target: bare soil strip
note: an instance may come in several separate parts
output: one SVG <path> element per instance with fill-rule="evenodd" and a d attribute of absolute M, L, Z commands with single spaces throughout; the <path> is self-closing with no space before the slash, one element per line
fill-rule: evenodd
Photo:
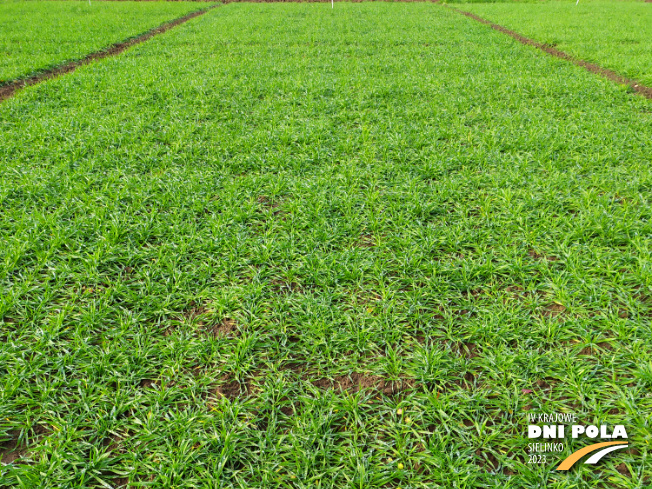
<path fill-rule="evenodd" d="M 65 64 L 36 74 L 26 78 L 15 80 L 7 84 L 0 87 L 0 102 L 12 97 L 17 91 L 27 86 L 34 85 L 48 79 L 54 78 L 75 71 L 78 67 L 89 63 L 95 60 L 117 55 L 134 45 L 144 42 L 156 35 L 166 32 L 174 27 L 184 23 L 191 19 L 204 14 L 210 10 L 220 5 L 214 5 L 205 9 L 196 11 L 179 18 L 169 21 L 145 33 L 122 42 L 116 43 L 108 47 L 103 50 L 91 53 L 79 60 L 69 62 Z"/>
<path fill-rule="evenodd" d="M 583 68 L 592 73 L 597 74 L 617 83 L 627 85 L 635 92 L 649 99 L 652 99 L 652 87 L 648 87 L 635 80 L 629 79 L 612 70 L 601 67 L 597 65 L 574 57 L 549 45 L 530 39 L 520 34 L 505 27 L 482 18 L 472 13 L 457 9 L 446 4 L 445 6 L 494 29 L 510 36 L 523 44 L 535 47 L 553 56 L 563 59 Z"/>

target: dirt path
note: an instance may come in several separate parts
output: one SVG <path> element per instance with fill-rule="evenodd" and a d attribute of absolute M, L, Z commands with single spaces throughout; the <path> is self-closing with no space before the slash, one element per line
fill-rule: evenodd
<path fill-rule="evenodd" d="M 518 33 L 498 24 L 493 23 L 474 14 L 446 5 L 445 6 L 457 12 L 510 36 L 523 44 L 535 47 L 551 55 L 568 61 L 576 65 L 584 68 L 591 73 L 597 74 L 617 83 L 627 85 L 632 88 L 635 92 L 640 94 L 649 99 L 652 99 L 652 87 L 648 87 L 634 80 L 629 79 L 612 70 L 601 67 L 597 65 L 577 58 L 553 47 L 528 38 Z"/>
<path fill-rule="evenodd" d="M 167 31 L 194 18 L 204 14 L 210 10 L 220 5 L 214 5 L 205 9 L 193 12 L 182 17 L 167 22 L 143 34 L 125 41 L 111 45 L 103 50 L 91 53 L 79 60 L 69 62 L 65 64 L 28 77 L 23 79 L 16 80 L 6 85 L 0 86 L 0 102 L 12 97 L 17 91 L 27 86 L 34 85 L 48 79 L 54 78 L 75 71 L 77 67 L 84 65 L 96 60 L 116 55 L 135 45 L 146 41 L 154 36 Z"/>

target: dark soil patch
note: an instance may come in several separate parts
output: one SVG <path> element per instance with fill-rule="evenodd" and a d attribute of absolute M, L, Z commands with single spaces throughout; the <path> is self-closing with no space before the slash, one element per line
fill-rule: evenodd
<path fill-rule="evenodd" d="M 126 488 L 128 484 L 129 479 L 126 477 L 118 477 L 120 478 L 112 479 L 113 486 L 117 488 Z M 108 1 L 121 1 L 119 0 L 105 0 Z M 142 1 L 155 1 L 153 0 L 139 0 Z"/>
<path fill-rule="evenodd" d="M 466 388 L 470 388 L 474 386 L 476 381 L 476 377 L 474 373 L 472 372 L 466 372 L 463 377 L 463 381 L 461 387 Z"/>
<path fill-rule="evenodd" d="M 493 29 L 508 35 L 525 45 L 535 47 L 553 56 L 563 59 L 583 68 L 592 73 L 597 74 L 617 83 L 629 86 L 635 92 L 649 99 L 652 99 L 652 87 L 648 87 L 635 80 L 628 79 L 614 71 L 610 70 L 577 58 L 554 47 L 528 38 L 503 26 L 493 23 L 474 14 L 445 5 L 463 15 L 489 26 Z"/>
<path fill-rule="evenodd" d="M 548 256 L 541 254 L 536 251 L 532 249 L 528 250 L 528 255 L 533 258 L 536 259 L 541 260 L 539 259 L 544 259 L 548 261 L 558 261 L 558 258 L 553 256 Z"/>
<path fill-rule="evenodd" d="M 479 449 L 474 453 L 478 458 L 479 466 L 483 468 L 488 472 L 494 472 L 498 469 L 499 465 L 499 461 L 494 455 L 489 452 Z"/>
<path fill-rule="evenodd" d="M 272 199 L 266 196 L 259 196 L 257 199 L 257 203 L 260 205 L 261 211 L 264 214 L 271 212 L 272 215 L 276 217 L 280 215 L 281 220 L 285 221 L 287 217 L 285 212 L 280 208 L 281 202 L 272 200 Z"/>
<path fill-rule="evenodd" d="M 294 414 L 294 407 L 290 405 L 286 405 L 281 407 L 280 410 L 285 416 L 290 416 Z"/>
<path fill-rule="evenodd" d="M 466 299 L 468 300 L 477 299 L 481 297 L 484 293 L 483 289 L 477 288 L 476 289 L 468 290 L 462 292 L 462 296 Z"/>
<path fill-rule="evenodd" d="M 269 209 L 274 209 L 279 207 L 281 203 L 277 202 L 273 202 L 269 197 L 265 196 L 259 196 L 257 199 L 257 203 L 261 205 L 263 207 Z"/>
<path fill-rule="evenodd" d="M 185 16 L 165 23 L 153 29 L 146 33 L 125 41 L 111 45 L 104 50 L 91 53 L 80 60 L 70 62 L 61 66 L 30 76 L 26 78 L 12 81 L 7 84 L 0 87 L 0 102 L 12 97 L 17 91 L 27 86 L 34 85 L 48 79 L 54 78 L 75 71 L 78 67 L 99 59 L 117 55 L 134 45 L 144 42 L 156 35 L 163 33 L 176 26 L 186 22 L 191 19 L 204 14 L 220 5 L 214 5 L 202 10 L 193 12 Z"/>
<path fill-rule="evenodd" d="M 461 356 L 468 358 L 466 359 L 471 359 L 475 358 L 479 356 L 479 348 L 475 344 L 468 342 L 463 343 L 450 346 L 457 353 Z"/>
<path fill-rule="evenodd" d="M 103 447 L 107 448 L 111 451 L 118 451 L 122 438 L 119 436 L 114 434 L 105 438 L 100 442 Z"/>
<path fill-rule="evenodd" d="M 631 477 L 631 474 L 625 463 L 620 463 L 620 464 L 616 466 L 616 469 L 619 473 L 628 477 Z M 652 2 L 652 0 L 647 0 L 648 2 Z"/>
<path fill-rule="evenodd" d="M 148 389 L 156 387 L 158 385 L 157 381 L 149 379 L 142 379 L 139 384 L 141 388 Z"/>
<path fill-rule="evenodd" d="M 388 381 L 379 376 L 353 373 L 347 376 L 340 376 L 333 379 L 328 379 L 324 378 L 312 381 L 313 385 L 324 390 L 332 389 L 340 391 L 346 391 L 352 393 L 356 393 L 362 390 L 370 390 L 387 395 L 394 395 L 414 387 L 416 382 L 412 379 L 403 379 L 395 381 Z"/>
<path fill-rule="evenodd" d="M 547 391 L 552 390 L 553 386 L 557 384 L 557 380 L 551 377 L 545 377 L 547 378 L 537 380 L 535 383 L 539 390 L 543 391 Z"/>
<path fill-rule="evenodd" d="M 235 381 L 230 381 L 220 386 L 216 389 L 216 393 L 220 396 L 228 398 L 229 400 L 233 400 L 240 395 L 242 390 L 239 382 L 234 380 Z"/>
<path fill-rule="evenodd" d="M 208 312 L 208 309 L 202 305 L 198 305 L 193 301 L 189 304 L 189 308 L 184 311 L 183 315 L 185 319 L 192 322 L 192 321 Z M 204 325 L 203 324 L 200 320 L 200 325 Z"/>
<path fill-rule="evenodd" d="M 19 436 L 20 432 L 16 430 L 8 432 L 10 439 L 4 442 L 0 443 L 0 461 L 4 464 L 9 464 L 22 457 L 25 453 L 26 449 L 18 445 Z"/>
<path fill-rule="evenodd" d="M 228 318 L 224 318 L 220 323 L 213 326 L 212 331 L 213 335 L 217 338 L 225 338 L 231 336 L 238 336 L 237 331 L 237 323 L 233 320 Z"/>
<path fill-rule="evenodd" d="M 587 355 L 591 356 L 596 355 L 600 353 L 599 349 L 601 349 L 609 351 L 613 350 L 613 346 L 607 342 L 601 342 L 596 345 L 591 345 L 583 348 L 579 353 L 579 355 Z"/>
<path fill-rule="evenodd" d="M 508 286 L 504 291 L 513 296 L 519 296 L 525 292 L 525 290 L 522 286 L 516 285 L 512 285 L 514 286 Z"/>
<path fill-rule="evenodd" d="M 552 318 L 557 317 L 565 313 L 566 307 L 560 304 L 554 303 L 544 307 L 542 313 L 544 317 L 550 317 Z"/>
<path fill-rule="evenodd" d="M 221 385 L 216 388 L 215 393 L 220 397 L 225 397 L 230 400 L 233 400 L 240 396 L 242 389 L 240 383 L 236 380 L 231 380 Z"/>
<path fill-rule="evenodd" d="M 357 244 L 357 247 L 362 248 L 371 248 L 376 246 L 376 244 L 373 236 L 369 234 L 366 234 L 361 236 Z"/>
<path fill-rule="evenodd" d="M 226 398 L 231 401 L 243 397 L 251 395 L 251 388 L 248 383 L 242 384 L 240 382 L 229 375 L 224 375 L 221 380 L 221 382 L 214 391 L 217 398 Z"/>

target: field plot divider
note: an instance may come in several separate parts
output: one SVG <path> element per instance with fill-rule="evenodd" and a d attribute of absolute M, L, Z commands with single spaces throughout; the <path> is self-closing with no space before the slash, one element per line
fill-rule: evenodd
<path fill-rule="evenodd" d="M 619 84 L 627 85 L 635 92 L 649 99 L 652 99 L 652 87 L 646 86 L 635 80 L 629 79 L 612 70 L 600 66 L 583 60 L 564 52 L 544 43 L 539 42 L 524 36 L 514 31 L 469 12 L 445 4 L 441 4 L 446 7 L 511 37 L 523 44 L 537 48 L 545 52 L 550 55 L 563 59 L 583 68 L 592 73 L 597 74 Z"/>
<path fill-rule="evenodd" d="M 142 34 L 130 38 L 124 41 L 113 44 L 99 51 L 90 53 L 78 60 L 69 62 L 57 67 L 30 76 L 26 78 L 18 79 L 12 81 L 7 84 L 0 87 L 0 102 L 10 98 L 18 91 L 22 88 L 40 83 L 40 82 L 73 72 L 80 66 L 88 64 L 96 60 L 118 55 L 133 46 L 142 43 L 159 34 L 161 34 L 173 28 L 222 5 L 223 4 L 215 4 L 203 9 L 192 12 L 184 16 L 166 22 Z"/>

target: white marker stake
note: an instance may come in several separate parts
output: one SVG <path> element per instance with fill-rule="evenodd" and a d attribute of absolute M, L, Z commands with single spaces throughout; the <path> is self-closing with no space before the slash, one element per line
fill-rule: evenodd
<path fill-rule="evenodd" d="M 334 0 L 332 0 L 332 10 L 334 7 Z"/>

